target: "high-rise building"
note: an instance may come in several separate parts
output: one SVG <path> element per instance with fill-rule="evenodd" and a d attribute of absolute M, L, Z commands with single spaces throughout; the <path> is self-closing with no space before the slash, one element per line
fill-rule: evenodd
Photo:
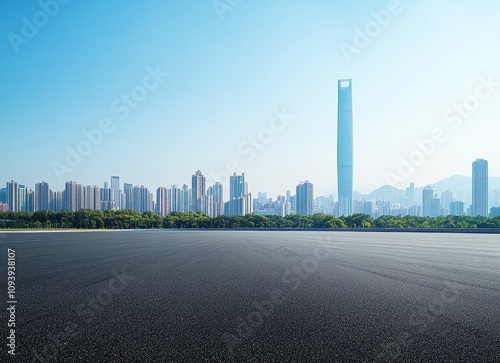
<path fill-rule="evenodd" d="M 238 175 L 237 176 L 235 172 L 230 178 L 230 200 L 224 203 L 224 214 L 229 215 L 244 215 L 252 213 L 253 209 L 251 194 L 248 191 L 248 185 L 245 181 L 245 174 Z"/>
<path fill-rule="evenodd" d="M 64 210 L 77 211 L 84 208 L 85 203 L 84 198 L 84 190 L 83 185 L 79 184 L 74 181 L 70 181 L 65 183 L 64 197 Z"/>
<path fill-rule="evenodd" d="M 493 206 L 496 207 L 500 207 L 500 190 L 496 189 L 493 192 Z"/>
<path fill-rule="evenodd" d="M 482 159 L 478 159 L 472 163 L 472 210 L 471 212 L 472 216 L 488 216 L 488 162 Z"/>
<path fill-rule="evenodd" d="M 267 202 L 267 193 L 263 192 L 258 192 L 258 200 L 259 202 L 262 206 L 266 204 Z"/>
<path fill-rule="evenodd" d="M 144 212 L 152 210 L 152 198 L 151 194 L 145 186 L 139 186 L 135 185 L 132 191 L 133 195 L 133 204 L 132 209 L 140 213 L 144 213 Z"/>
<path fill-rule="evenodd" d="M 24 189 L 26 194 L 25 195 L 25 200 L 23 210 L 25 210 L 33 213 L 35 210 L 35 194 L 33 190 L 29 186 L 25 186 Z"/>
<path fill-rule="evenodd" d="M 414 203 L 414 191 L 415 189 L 413 181 L 408 188 L 407 186 L 406 192 L 406 196 L 408 201 L 408 206 L 412 206 Z"/>
<path fill-rule="evenodd" d="M 34 207 L 35 211 L 49 210 L 50 208 L 51 191 L 48 183 L 44 181 L 35 184 L 35 205 Z"/>
<path fill-rule="evenodd" d="M 7 195 L 7 202 L 9 210 L 10 211 L 19 211 L 21 210 L 20 189 L 18 182 L 11 180 L 12 181 L 6 183 Z"/>
<path fill-rule="evenodd" d="M 339 216 L 344 215 L 352 215 L 353 174 L 353 122 L 352 99 L 352 83 L 351 79 L 343 79 L 338 81 L 338 119 L 337 162 L 338 186 L 338 212 Z"/>
<path fill-rule="evenodd" d="M 180 211 L 183 212 L 188 212 L 192 211 L 192 192 L 190 188 L 189 188 L 187 184 L 184 184 L 182 187 L 181 194 L 180 199 L 181 197 L 181 202 Z"/>
<path fill-rule="evenodd" d="M 0 188 L 0 203 L 5 203 L 6 205 L 7 201 L 7 189 L 5 188 Z"/>
<path fill-rule="evenodd" d="M 442 215 L 450 215 L 450 205 L 453 200 L 453 194 L 451 191 L 447 190 L 448 191 L 442 192 L 441 201 L 442 206 L 441 204 Z"/>
<path fill-rule="evenodd" d="M 163 217 L 164 217 L 169 214 L 168 199 L 168 197 L 167 188 L 163 187 L 159 187 L 156 192 L 156 207 L 155 212 Z"/>
<path fill-rule="evenodd" d="M 62 210 L 64 210 L 64 192 L 62 191 L 51 191 L 50 209 L 56 212 L 58 212 Z"/>
<path fill-rule="evenodd" d="M 234 173 L 230 178 L 230 200 L 235 198 L 239 198 L 248 193 L 248 187 L 246 182 L 245 181 L 245 174 L 240 175 L 236 175 L 236 173 Z"/>
<path fill-rule="evenodd" d="M 296 188 L 296 194 L 297 202 L 296 200 L 297 208 L 296 213 L 300 215 L 313 215 L 313 185 L 309 181 L 305 181 L 300 183 Z"/>
<path fill-rule="evenodd" d="M 464 202 L 460 201 L 454 201 L 450 203 L 450 215 L 456 215 L 460 216 L 464 215 Z"/>
<path fill-rule="evenodd" d="M 206 212 L 205 204 L 205 200 L 204 196 L 206 195 L 206 179 L 199 169 L 192 177 L 192 195 L 193 211 L 197 212 L 199 211 Z"/>
<path fill-rule="evenodd" d="M 32 191 L 30 187 L 26 185 L 19 185 L 19 196 L 20 210 L 23 211 L 34 211 L 34 195 L 32 195 Z"/>
<path fill-rule="evenodd" d="M 425 217 L 435 217 L 439 216 L 440 212 L 440 199 L 434 198 L 434 192 L 432 187 L 426 186 L 422 191 L 422 215 Z"/>
<path fill-rule="evenodd" d="M 85 209 L 92 210 L 100 210 L 102 209 L 101 200 L 101 194 L 100 189 L 98 186 L 94 185 L 94 186 L 89 185 L 84 188 L 84 204 L 83 208 Z"/>
<path fill-rule="evenodd" d="M 125 209 L 132 210 L 133 210 L 133 184 L 128 183 L 124 183 L 124 187 L 125 201 L 126 201 L 125 205 Z"/>
<path fill-rule="evenodd" d="M 214 217 L 220 215 L 224 213 L 223 190 L 223 185 L 217 181 L 214 185 L 208 188 L 207 194 L 210 198 L 210 206 L 208 212 L 208 216 Z"/>
<path fill-rule="evenodd" d="M 101 188 L 99 193 L 100 195 L 100 208 L 101 210 L 105 210 L 109 209 L 114 210 L 116 209 L 116 205 L 114 199 L 114 189 L 109 187 L 109 183 L 105 182 L 104 184 L 104 188 Z"/>
<path fill-rule="evenodd" d="M 119 176 L 111 176 L 111 188 L 113 188 L 114 197 L 115 207 L 116 209 L 120 209 L 121 208 L 120 201 L 121 201 L 120 194 L 121 194 L 120 189 L 120 185 Z"/>
<path fill-rule="evenodd" d="M 169 212 L 181 212 L 182 208 L 182 190 L 179 188 L 177 188 L 177 185 L 172 185 L 170 189 L 167 190 L 167 196 L 169 208 Z"/>

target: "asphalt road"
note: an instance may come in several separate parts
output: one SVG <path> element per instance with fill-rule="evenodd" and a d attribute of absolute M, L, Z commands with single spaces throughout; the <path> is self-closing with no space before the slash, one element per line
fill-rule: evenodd
<path fill-rule="evenodd" d="M 6 233 L 0 236 L 1 296 L 7 296 L 7 248 L 15 249 L 16 269 L 16 357 L 11 357 L 6 350 L 5 337 L 0 352 L 0 361 L 39 362 L 424 362 L 500 362 L 500 235 L 270 231 L 124 231 L 114 232 Z M 10 315 L 5 308 L 1 324 L 4 337 L 8 336 L 7 325 Z"/>

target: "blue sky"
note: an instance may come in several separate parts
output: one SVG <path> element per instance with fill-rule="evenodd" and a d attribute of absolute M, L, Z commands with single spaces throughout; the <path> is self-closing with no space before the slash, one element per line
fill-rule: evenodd
<path fill-rule="evenodd" d="M 5 1 L 1 2 L 0 41 L 0 95 L 1 149 L 0 185 L 11 179 L 30 185 L 45 179 L 56 190 L 61 190 L 66 180 L 99 185 L 118 174 L 123 182 L 144 185 L 153 190 L 160 186 L 190 184 L 190 177 L 198 168 L 208 177 L 207 185 L 234 169 L 245 172 L 251 192 L 266 191 L 271 196 L 282 194 L 308 178 L 315 186 L 316 194 L 336 190 L 336 115 L 337 79 L 352 78 L 354 103 L 355 189 L 363 193 L 390 182 L 401 188 L 413 180 L 419 187 L 456 174 L 471 175 L 471 162 L 480 157 L 489 160 L 490 176 L 500 176 L 499 130 L 500 112 L 500 48 L 498 44 L 500 3 L 491 1 L 367 1 L 290 0 L 229 2 L 197 1 L 69 1 L 54 8 L 53 1 Z M 69 148 L 75 150 L 85 138 L 83 131 L 97 129 L 104 118 L 110 120 L 113 129 L 71 168 L 66 162 Z M 276 112 L 294 114 L 288 125 L 268 133 Z M 146 76 L 156 69 L 168 74 L 158 84 L 149 76 L 150 91 L 139 93 Z M 125 105 L 122 97 L 134 93 L 141 99 L 125 112 L 116 112 L 116 107 Z M 466 102 L 473 111 L 458 117 L 453 108 Z M 267 142 L 258 148 L 249 145 L 249 138 L 261 136 Z M 355 43 L 358 30 L 366 34 L 365 43 Z M 439 134 L 433 146 L 423 141 Z M 475 91 L 485 82 L 489 87 L 482 86 L 479 100 Z M 418 140 L 428 149 L 419 152 Z M 345 49 L 358 49 L 346 57 Z"/>

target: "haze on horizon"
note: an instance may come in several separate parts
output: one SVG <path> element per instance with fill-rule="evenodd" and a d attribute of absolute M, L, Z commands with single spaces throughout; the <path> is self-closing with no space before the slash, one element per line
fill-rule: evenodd
<path fill-rule="evenodd" d="M 498 45 L 500 3 L 482 0 L 472 3 L 465 1 L 364 1 L 339 4 L 324 0 L 308 2 L 279 0 L 263 3 L 244 1 L 229 8 L 215 8 L 214 2 L 152 1 L 147 3 L 99 2 L 86 3 L 72 2 L 43 10 L 50 1 L 24 2 L 2 1 L 0 56 L 4 65 L 1 69 L 0 112 L 2 130 L 0 187 L 10 178 L 29 186 L 45 179 L 54 190 L 62 190 L 66 180 L 99 185 L 118 174 L 121 182 L 144 185 L 153 190 L 160 186 L 189 184 L 192 173 L 201 169 L 209 186 L 220 172 L 244 171 L 251 193 L 267 192 L 269 197 L 284 193 L 306 179 L 318 189 L 336 185 L 337 79 L 352 78 L 353 85 L 354 133 L 354 190 L 366 193 L 388 183 L 387 173 L 397 174 L 402 160 L 408 160 L 427 139 L 441 140 L 428 148 L 423 161 L 396 186 L 401 188 L 413 181 L 419 187 L 457 174 L 471 176 L 471 163 L 478 158 L 488 159 L 490 176 L 500 176 L 500 155 L 498 151 L 498 125 L 500 110 L 500 52 Z M 88 132 L 101 127 L 109 131 L 76 166 L 58 178 L 53 163 L 65 163 L 68 147 L 75 149 Z M 277 114 L 291 114 L 288 124 L 273 121 Z M 267 137 L 268 142 L 253 146 L 251 137 Z M 25 24 L 45 21 L 40 12 L 46 13 L 46 25 L 31 27 Z M 129 99 L 133 91 L 140 100 Z"/>

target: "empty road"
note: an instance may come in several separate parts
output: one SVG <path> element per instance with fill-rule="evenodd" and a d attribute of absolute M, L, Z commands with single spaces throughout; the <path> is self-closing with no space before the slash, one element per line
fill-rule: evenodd
<path fill-rule="evenodd" d="M 500 362 L 500 235 L 283 231 L 168 231 L 0 233 L 1 296 L 7 296 L 7 276 L 8 248 L 15 251 L 15 349 L 16 357 L 9 357 L 4 337 L 0 360 L 26 362 L 388 362 Z M 2 331 L 7 337 L 10 312 L 4 308 Z"/>

